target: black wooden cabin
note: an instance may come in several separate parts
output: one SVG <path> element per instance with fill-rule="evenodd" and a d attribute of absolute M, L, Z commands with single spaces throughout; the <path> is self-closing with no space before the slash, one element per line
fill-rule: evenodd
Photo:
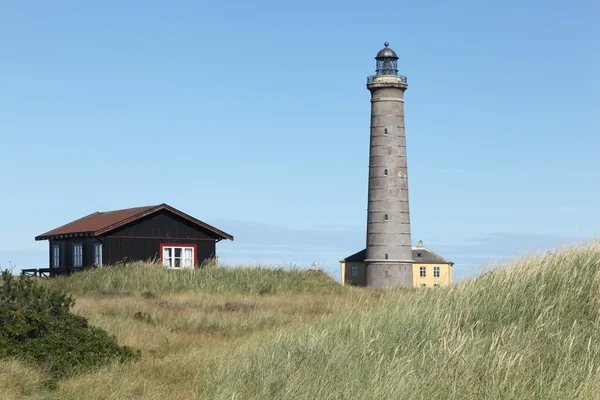
<path fill-rule="evenodd" d="M 35 240 L 49 240 L 49 268 L 30 270 L 26 269 L 21 272 L 26 275 L 52 276 L 89 268 L 134 261 L 160 260 L 166 268 L 176 269 L 191 268 L 198 268 L 203 262 L 216 256 L 216 243 L 224 239 L 233 240 L 233 236 L 226 233 L 165 204 L 160 205 L 94 213 L 36 237 Z"/>

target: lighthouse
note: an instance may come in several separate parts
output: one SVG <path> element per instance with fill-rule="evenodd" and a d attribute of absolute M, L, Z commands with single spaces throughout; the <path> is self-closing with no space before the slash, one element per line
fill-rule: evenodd
<path fill-rule="evenodd" d="M 366 248 L 366 286 L 385 288 L 402 286 L 409 287 L 413 286 L 413 278 L 407 166 L 407 158 L 404 113 L 404 93 L 408 86 L 406 77 L 398 74 L 397 64 L 399 58 L 386 41 L 384 48 L 376 54 L 376 74 L 367 78 L 367 87 L 371 94 L 371 112 L 368 199 Z"/>

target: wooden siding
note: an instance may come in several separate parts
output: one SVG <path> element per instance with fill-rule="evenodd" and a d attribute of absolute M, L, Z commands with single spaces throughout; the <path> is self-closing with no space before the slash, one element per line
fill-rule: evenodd
<path fill-rule="evenodd" d="M 184 219 L 165 210 L 161 211 L 110 232 L 105 236 L 110 237 L 125 237 L 150 238 L 196 239 L 216 240 L 219 237 L 214 233 L 199 227 Z"/>
<path fill-rule="evenodd" d="M 198 265 L 207 259 L 215 256 L 216 242 L 211 240 L 169 239 L 158 238 L 154 239 L 142 238 L 114 238 L 108 237 L 104 239 L 103 250 L 103 264 L 108 265 L 115 264 L 120 262 L 142 260 L 140 261 L 155 260 L 160 260 L 160 245 L 171 243 L 197 245 L 196 261 Z"/>
<path fill-rule="evenodd" d="M 79 238 L 75 238 L 58 240 L 49 240 L 49 267 L 53 268 L 52 247 L 59 244 L 60 248 L 59 258 L 60 256 L 60 264 L 59 268 L 73 268 L 73 252 L 74 254 L 73 245 L 77 243 L 81 243 L 83 247 L 82 260 L 82 266 L 91 266 L 94 260 L 94 243 L 102 243 L 99 239 L 91 237 L 83 237 Z"/>

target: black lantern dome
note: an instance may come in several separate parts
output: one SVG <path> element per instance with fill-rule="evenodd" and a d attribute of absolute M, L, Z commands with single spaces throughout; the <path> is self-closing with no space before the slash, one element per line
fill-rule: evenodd
<path fill-rule="evenodd" d="M 398 57 L 395 51 L 388 47 L 389 43 L 385 41 L 385 47 L 377 53 L 375 58 L 377 62 L 376 75 L 391 75 L 398 76 L 397 63 Z"/>

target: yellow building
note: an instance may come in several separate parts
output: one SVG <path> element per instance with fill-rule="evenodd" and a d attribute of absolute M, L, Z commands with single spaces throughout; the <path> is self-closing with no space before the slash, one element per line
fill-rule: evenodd
<path fill-rule="evenodd" d="M 448 285 L 452 283 L 452 271 L 454 263 L 443 258 L 424 246 L 422 241 L 418 241 L 417 247 L 412 247 L 413 269 L 413 287 L 436 287 Z M 349 284 L 359 286 L 366 286 L 366 267 L 364 261 L 366 257 L 366 249 L 365 249 L 340 261 L 341 267 L 341 280 L 342 284 Z"/>

